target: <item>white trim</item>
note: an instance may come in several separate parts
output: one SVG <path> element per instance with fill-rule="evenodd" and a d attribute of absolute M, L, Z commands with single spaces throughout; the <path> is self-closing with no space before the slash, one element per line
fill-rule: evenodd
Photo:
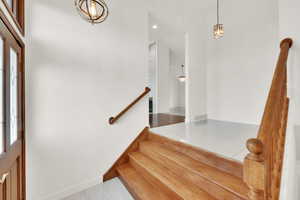
<path fill-rule="evenodd" d="M 202 115 L 196 116 L 191 119 L 191 122 L 203 121 L 207 120 L 207 114 Z"/>
<path fill-rule="evenodd" d="M 189 74 L 190 61 L 189 54 L 189 37 L 188 33 L 185 33 L 185 73 L 186 77 L 185 86 L 185 122 L 188 123 L 191 121 L 189 99 L 189 81 L 190 83 Z"/>
<path fill-rule="evenodd" d="M 156 66 L 155 81 L 155 88 L 156 86 L 155 90 L 156 94 L 155 92 L 155 106 L 153 110 L 153 113 L 158 113 L 158 107 L 159 103 L 158 98 L 159 84 L 158 80 L 159 80 L 159 53 L 158 54 L 159 48 L 159 41 L 155 41 L 156 50 L 155 54 L 156 52 L 156 64 L 155 68 Z"/>
<path fill-rule="evenodd" d="M 296 182 L 296 198 L 299 199 L 300 197 L 299 187 L 300 185 L 300 162 L 299 159 L 296 163 L 296 173 L 297 177 Z"/>
<path fill-rule="evenodd" d="M 153 41 L 149 43 L 149 45 L 148 49 L 150 50 L 151 46 L 155 47 L 155 78 L 154 82 L 155 82 L 153 87 L 155 87 L 155 89 L 151 91 L 153 100 L 153 113 L 157 113 L 158 111 L 158 88 L 159 90 L 158 83 L 158 54 L 159 42 L 157 41 Z M 148 71 L 148 79 L 150 83 L 150 78 L 149 69 Z M 148 54 L 149 56 L 149 52 L 148 50 Z M 147 67 L 150 68 L 150 66 Z"/>
<path fill-rule="evenodd" d="M 186 118 L 185 123 L 189 123 L 202 121 L 206 121 L 207 119 L 207 114 L 202 115 L 196 116 L 187 120 Z"/>
<path fill-rule="evenodd" d="M 300 160 L 298 160 L 296 166 L 297 175 L 300 177 Z"/>

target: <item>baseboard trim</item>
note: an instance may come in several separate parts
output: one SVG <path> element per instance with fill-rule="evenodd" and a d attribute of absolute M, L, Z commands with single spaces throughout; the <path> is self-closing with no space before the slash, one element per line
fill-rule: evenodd
<path fill-rule="evenodd" d="M 185 122 L 188 123 L 193 122 L 206 121 L 207 119 L 207 114 L 203 114 L 205 115 L 201 115 L 193 117 L 192 119 L 187 119 L 187 117 Z"/>
<path fill-rule="evenodd" d="M 175 107 L 173 107 L 169 109 L 169 112 L 172 114 L 183 116 L 185 116 L 185 107 L 179 106 Z"/>
<path fill-rule="evenodd" d="M 66 188 L 62 190 L 49 195 L 45 196 L 41 198 L 35 198 L 35 200 L 60 200 L 69 196 L 73 194 L 75 194 L 89 188 L 98 184 L 101 184 L 101 181 L 99 177 L 92 179 L 84 181 L 84 182 L 73 185 Z"/>
<path fill-rule="evenodd" d="M 300 179 L 300 160 L 297 160 L 296 163 L 296 170 L 297 174 L 299 177 Z"/>

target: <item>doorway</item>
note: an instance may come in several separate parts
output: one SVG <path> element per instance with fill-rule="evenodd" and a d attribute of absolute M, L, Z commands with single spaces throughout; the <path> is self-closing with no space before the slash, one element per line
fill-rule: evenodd
<path fill-rule="evenodd" d="M 25 145 L 24 138 L 24 83 L 24 45 L 19 43 L 10 30 L 2 20 L 0 20 L 0 98 L 0 177 L 0 200 L 21 200 L 25 198 L 25 153 L 24 149 Z"/>
<path fill-rule="evenodd" d="M 169 26 L 163 24 L 157 13 L 154 12 L 149 15 L 149 22 L 148 26 L 149 34 L 148 59 L 148 86 L 151 90 L 149 97 L 149 124 L 151 128 L 169 125 L 184 122 L 185 120 L 185 41 L 185 34 L 180 30 L 172 30 L 171 36 Z"/>

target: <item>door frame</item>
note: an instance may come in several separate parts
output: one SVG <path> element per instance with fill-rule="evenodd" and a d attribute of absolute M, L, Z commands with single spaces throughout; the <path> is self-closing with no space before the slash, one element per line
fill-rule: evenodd
<path fill-rule="evenodd" d="M 22 141 L 22 158 L 23 156 L 22 168 L 24 177 L 22 178 L 23 184 L 22 183 L 23 188 L 22 189 L 24 200 L 26 200 L 26 153 L 25 148 L 26 142 L 25 131 L 26 133 L 25 120 L 26 120 L 25 115 L 25 46 L 24 39 L 19 35 L 17 31 L 12 24 L 14 22 L 10 22 L 10 21 L 3 11 L 0 8 L 0 18 L 9 31 L 15 39 L 20 46 L 21 48 L 21 56 L 20 60 L 21 70 L 21 78 L 22 82 L 21 93 L 21 97 L 22 111 L 21 109 L 22 115 L 22 125 L 21 123 L 22 129 L 21 135 Z"/>
<path fill-rule="evenodd" d="M 150 88 L 153 89 L 149 92 L 152 94 L 152 114 L 157 114 L 158 112 L 158 66 L 158 41 L 151 41 L 153 42 L 149 42 L 148 47 L 148 55 L 149 57 L 150 48 L 153 47 L 155 48 L 155 67 L 154 86 L 152 86 L 156 88 Z M 149 70 L 151 66 L 150 66 L 148 62 L 148 77 L 150 83 L 150 77 Z"/>

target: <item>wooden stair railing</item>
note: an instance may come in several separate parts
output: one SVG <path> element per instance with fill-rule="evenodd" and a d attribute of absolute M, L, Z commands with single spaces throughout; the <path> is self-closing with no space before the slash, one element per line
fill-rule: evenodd
<path fill-rule="evenodd" d="M 109 124 L 113 125 L 111 124 L 113 124 L 121 117 L 132 107 L 140 100 L 152 90 L 148 87 L 146 87 L 144 92 L 130 104 L 122 111 L 119 114 L 114 117 L 110 117 L 109 120 Z"/>
<path fill-rule="evenodd" d="M 268 98 L 259 130 L 257 138 L 247 140 L 247 147 L 250 152 L 246 157 L 244 161 L 244 171 L 243 176 L 244 182 L 248 185 L 249 189 L 248 198 L 251 200 L 279 200 L 282 170 L 285 144 L 285 140 L 288 114 L 289 102 L 287 95 L 287 62 L 289 50 L 293 43 L 292 39 L 288 38 L 282 41 L 280 45 L 281 49 Z"/>

